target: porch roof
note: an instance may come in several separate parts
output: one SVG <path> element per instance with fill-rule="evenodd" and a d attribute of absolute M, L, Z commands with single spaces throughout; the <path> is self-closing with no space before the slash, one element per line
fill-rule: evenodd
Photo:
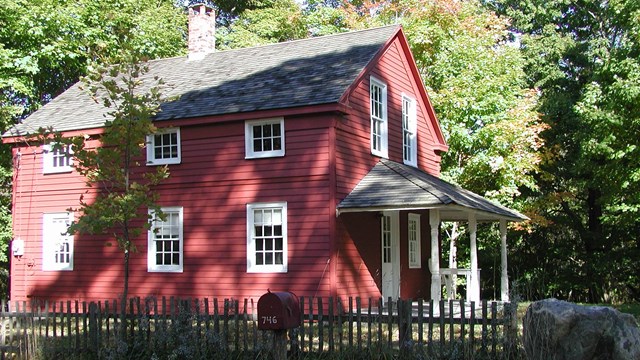
<path fill-rule="evenodd" d="M 381 159 L 374 167 L 357 185 L 353 190 L 338 206 L 338 213 L 347 212 L 397 210 L 440 209 L 440 220 L 451 221 L 459 220 L 466 221 L 470 212 L 475 212 L 477 221 L 496 221 L 502 219 L 509 221 L 521 221 L 529 219 L 525 215 L 493 202 L 479 195 L 447 182 L 416 168 L 385 159 Z"/>

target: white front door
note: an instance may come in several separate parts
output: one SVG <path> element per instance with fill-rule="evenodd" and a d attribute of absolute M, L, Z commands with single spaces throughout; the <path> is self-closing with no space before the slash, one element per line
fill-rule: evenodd
<path fill-rule="evenodd" d="M 399 249 L 399 229 L 398 212 L 384 212 L 381 221 L 381 247 L 382 255 L 381 259 L 382 283 L 382 296 L 385 301 L 390 297 L 394 300 L 399 298 L 400 292 L 400 272 Z"/>

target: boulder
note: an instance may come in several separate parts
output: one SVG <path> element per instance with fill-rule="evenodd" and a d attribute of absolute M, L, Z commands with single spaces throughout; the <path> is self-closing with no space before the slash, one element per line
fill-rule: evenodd
<path fill-rule="evenodd" d="M 539 359 L 570 360 L 640 360 L 640 331 L 636 319 L 631 315 L 622 313 L 610 307 L 596 306 L 583 306 L 554 299 L 547 299 L 530 304 L 523 319 L 523 343 L 526 355 L 529 360 Z"/>

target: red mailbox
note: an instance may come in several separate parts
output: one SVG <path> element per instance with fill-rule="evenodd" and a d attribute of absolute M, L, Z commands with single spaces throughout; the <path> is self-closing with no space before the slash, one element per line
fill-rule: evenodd
<path fill-rule="evenodd" d="M 279 330 L 295 328 L 301 325 L 302 319 L 298 297 L 291 292 L 269 292 L 261 296 L 258 301 L 258 329 L 263 330 Z"/>

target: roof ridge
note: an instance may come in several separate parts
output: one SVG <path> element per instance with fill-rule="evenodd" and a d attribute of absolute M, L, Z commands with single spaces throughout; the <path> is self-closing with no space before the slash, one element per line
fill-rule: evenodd
<path fill-rule="evenodd" d="M 308 42 L 320 39 L 325 39 L 329 38 L 354 34 L 396 27 L 396 28 L 400 28 L 401 24 L 390 24 L 392 25 L 387 25 L 357 30 L 349 30 L 342 32 L 312 37 L 290 40 L 279 42 L 246 47 L 221 50 L 216 49 L 214 52 L 206 54 L 203 59 L 195 60 L 188 60 L 191 61 L 201 61 L 217 54 L 245 51 L 275 46 L 281 46 L 287 44 L 291 44 L 303 42 Z M 164 58 L 153 59 L 146 61 L 146 63 L 157 62 L 168 60 L 187 58 L 189 55 L 182 55 L 178 56 L 175 56 Z"/>

